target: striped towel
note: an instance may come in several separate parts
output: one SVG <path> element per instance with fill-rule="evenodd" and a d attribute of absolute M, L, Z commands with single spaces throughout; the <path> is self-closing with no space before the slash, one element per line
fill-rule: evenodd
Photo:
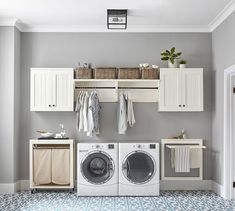
<path fill-rule="evenodd" d="M 190 172 L 190 147 L 186 146 L 177 146 L 175 149 L 175 172 L 181 173 L 186 172 Z"/>

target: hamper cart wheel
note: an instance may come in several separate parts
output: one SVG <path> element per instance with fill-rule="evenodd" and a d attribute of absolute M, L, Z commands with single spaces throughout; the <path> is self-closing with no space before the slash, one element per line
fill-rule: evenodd
<path fill-rule="evenodd" d="M 74 191 L 74 188 L 70 189 L 69 188 L 69 193 L 71 193 L 71 195 Z"/>
<path fill-rule="evenodd" d="M 31 189 L 31 193 L 33 194 L 36 193 L 37 189 L 35 188 L 36 189 Z"/>

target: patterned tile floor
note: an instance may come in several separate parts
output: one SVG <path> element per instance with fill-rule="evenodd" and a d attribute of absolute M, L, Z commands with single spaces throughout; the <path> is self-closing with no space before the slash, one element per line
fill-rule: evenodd
<path fill-rule="evenodd" d="M 206 210 L 215 211 L 230 211 L 235 210 L 235 201 L 231 200 L 225 200 L 212 192 L 206 191 L 163 191 L 159 197 L 78 197 L 75 193 L 71 194 L 67 192 L 38 192 L 32 195 L 29 191 L 26 191 L 14 194 L 0 194 L 0 210 L 3 211 L 65 211 L 169 211 L 185 211 L 189 210 L 196 211 L 208 211 Z"/>

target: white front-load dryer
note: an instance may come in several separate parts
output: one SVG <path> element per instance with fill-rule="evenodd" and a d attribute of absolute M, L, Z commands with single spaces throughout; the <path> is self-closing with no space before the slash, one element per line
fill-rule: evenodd
<path fill-rule="evenodd" d="M 158 143 L 120 143 L 119 146 L 119 195 L 126 196 L 155 196 L 159 195 L 159 147 Z"/>
<path fill-rule="evenodd" d="M 78 151 L 77 156 L 77 192 L 79 196 L 118 196 L 118 143 L 78 143 L 77 147 Z"/>

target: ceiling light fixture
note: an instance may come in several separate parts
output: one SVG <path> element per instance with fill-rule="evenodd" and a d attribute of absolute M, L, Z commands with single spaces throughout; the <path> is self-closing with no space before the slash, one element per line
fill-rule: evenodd
<path fill-rule="evenodd" d="M 127 9 L 108 9 L 107 12 L 107 28 L 110 29 L 127 29 Z"/>

